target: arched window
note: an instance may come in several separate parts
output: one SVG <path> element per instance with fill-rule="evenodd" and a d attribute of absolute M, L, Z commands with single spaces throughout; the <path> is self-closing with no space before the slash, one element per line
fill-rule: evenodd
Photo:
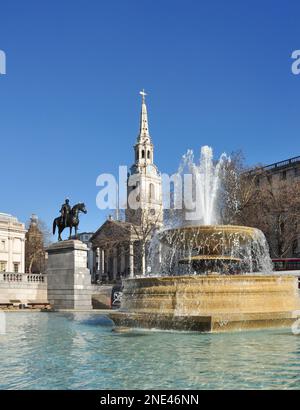
<path fill-rule="evenodd" d="M 139 152 L 137 149 L 136 154 L 136 160 L 139 160 Z"/>
<path fill-rule="evenodd" d="M 146 151 L 142 150 L 142 158 L 145 158 L 145 152 Z"/>
<path fill-rule="evenodd" d="M 150 151 L 148 149 L 147 154 L 147 158 L 150 159 Z"/>
<path fill-rule="evenodd" d="M 155 187 L 153 183 L 150 183 L 149 186 L 149 199 L 150 201 L 155 199 Z"/>

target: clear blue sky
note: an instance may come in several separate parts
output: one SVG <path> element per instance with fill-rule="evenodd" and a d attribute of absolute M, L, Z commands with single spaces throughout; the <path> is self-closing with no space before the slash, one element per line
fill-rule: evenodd
<path fill-rule="evenodd" d="M 148 93 L 148 106 L 151 136 L 155 145 L 155 161 L 161 171 L 172 173 L 176 170 L 182 154 L 189 148 L 198 151 L 201 145 L 212 145 L 217 156 L 224 151 L 243 150 L 248 163 L 269 163 L 300 155 L 299 131 L 300 107 L 300 77 L 291 73 L 291 52 L 300 48 L 300 1 L 273 1 L 123 0 L 43 0 L 9 0 L 0 2 L 0 48 L 7 53 L 7 76 L 0 76 L 0 136 L 1 140 L 0 211 L 12 213 L 25 222 L 33 211 L 50 225 L 66 195 L 70 197 L 72 203 L 85 200 L 89 213 L 81 218 L 81 230 L 94 230 L 101 224 L 107 212 L 100 212 L 96 207 L 95 200 L 98 189 L 95 184 L 97 175 L 104 172 L 116 173 L 119 165 L 131 164 L 133 160 L 133 145 L 137 136 L 140 105 L 139 90 L 144 87 Z"/>

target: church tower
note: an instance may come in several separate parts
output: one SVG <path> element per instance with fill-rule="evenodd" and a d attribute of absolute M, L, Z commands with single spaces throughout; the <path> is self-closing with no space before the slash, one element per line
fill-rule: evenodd
<path fill-rule="evenodd" d="M 139 225 L 143 224 L 143 219 L 151 220 L 160 227 L 163 221 L 162 198 L 162 187 L 161 176 L 154 162 L 154 147 L 149 132 L 148 116 L 145 98 L 147 95 L 144 90 L 139 93 L 142 97 L 142 104 L 140 118 L 140 129 L 134 149 L 135 161 L 131 168 L 127 183 L 128 201 L 126 213 L 126 221 Z M 132 198 L 136 198 L 135 205 L 136 210 L 131 207 Z"/>

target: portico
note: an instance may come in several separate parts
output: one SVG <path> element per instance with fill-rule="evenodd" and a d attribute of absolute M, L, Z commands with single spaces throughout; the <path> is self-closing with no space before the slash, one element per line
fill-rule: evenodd
<path fill-rule="evenodd" d="M 123 277 L 133 277 L 139 270 L 139 260 L 140 252 L 139 239 L 131 224 L 123 221 L 116 221 L 110 218 L 95 232 L 91 239 L 94 255 L 98 255 L 95 266 L 97 277 L 102 280 L 112 281 L 117 280 Z"/>

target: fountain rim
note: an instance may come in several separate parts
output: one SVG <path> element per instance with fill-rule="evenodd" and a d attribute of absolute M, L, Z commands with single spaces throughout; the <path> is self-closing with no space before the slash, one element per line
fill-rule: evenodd
<path fill-rule="evenodd" d="M 173 281 L 186 282 L 190 283 L 194 281 L 201 281 L 214 280 L 229 281 L 231 280 L 236 281 L 247 281 L 255 279 L 263 281 L 264 280 L 270 280 L 271 277 L 275 281 L 288 281 L 293 279 L 296 280 L 295 276 L 291 274 L 277 274 L 273 272 L 258 272 L 256 273 L 246 273 L 233 275 L 231 274 L 209 273 L 201 274 L 177 275 L 151 276 L 142 276 L 144 275 L 124 279 L 124 282 L 146 282 L 151 283 L 155 282 L 160 283 Z"/>
<path fill-rule="evenodd" d="M 219 233 L 220 230 L 221 231 L 231 233 L 251 233 L 253 234 L 258 231 L 258 228 L 240 225 L 224 224 L 200 225 L 194 225 L 184 224 L 184 225 L 166 229 L 161 232 L 162 236 L 165 233 L 170 232 L 181 231 L 181 232 L 185 231 L 198 230 L 205 232 L 214 233 L 212 232 Z"/>
<path fill-rule="evenodd" d="M 208 261 L 210 260 L 215 261 L 219 260 L 222 261 L 227 261 L 238 262 L 242 262 L 242 259 L 237 257 L 226 255 L 204 255 L 200 254 L 202 255 L 196 255 L 184 258 L 179 261 L 179 263 L 190 263 L 194 261 L 203 261 L 201 260 Z"/>

